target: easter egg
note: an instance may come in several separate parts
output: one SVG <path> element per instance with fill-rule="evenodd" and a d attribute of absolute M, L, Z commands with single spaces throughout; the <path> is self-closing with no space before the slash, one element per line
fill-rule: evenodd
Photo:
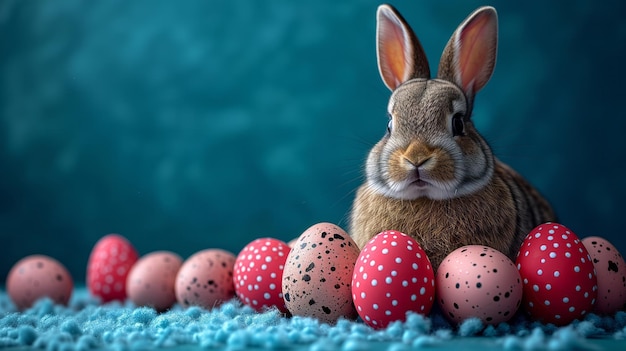
<path fill-rule="evenodd" d="M 6 284 L 6 289 L 9 296 L 18 309 L 22 310 L 31 307 L 35 301 L 41 298 L 47 297 L 57 304 L 67 305 L 72 294 L 73 284 L 73 279 L 65 266 L 55 259 L 45 255 L 32 255 L 23 258 L 13 265 L 7 277 Z"/>
<path fill-rule="evenodd" d="M 294 247 L 298 239 L 298 237 L 291 239 L 287 244 L 290 248 L 290 249 Z"/>
<path fill-rule="evenodd" d="M 582 242 L 588 251 L 596 270 L 598 287 L 596 304 L 593 311 L 599 314 L 610 315 L 626 308 L 626 264 L 624 259 L 615 247 L 608 240 L 595 236 L 582 239 Z"/>
<path fill-rule="evenodd" d="M 284 302 L 282 291 L 282 278 L 284 266 L 290 249 L 286 243 L 277 239 L 269 238 L 261 238 L 253 241 L 245 246 L 238 255 L 235 262 L 233 279 L 235 284 L 235 292 L 241 301 L 258 311 L 262 311 L 267 308 L 274 307 L 278 308 L 281 312 L 286 313 L 287 309 Z"/>
<path fill-rule="evenodd" d="M 219 249 L 207 249 L 198 252 L 186 259 L 178 271 L 176 278 L 175 292 L 177 300 L 182 306 L 187 307 L 192 305 L 210 309 L 222 303 L 235 297 L 235 292 L 233 280 L 233 272 L 234 264 L 236 259 L 235 255 L 227 251 Z"/>
<path fill-rule="evenodd" d="M 180 256 L 172 252 L 166 251 L 157 251 L 142 256 L 132 267 L 127 277 L 126 286 L 126 292 L 129 299 L 137 306 L 147 306 L 155 308 L 158 311 L 164 311 L 168 309 L 176 302 L 175 289 L 175 282 L 178 271 L 182 264 L 182 260 Z"/>
<path fill-rule="evenodd" d="M 592 311 L 597 298 L 597 280 L 593 263 L 587 250 L 576 234 L 563 225 L 556 223 L 546 223 L 536 227 L 526 236 L 516 259 L 516 263 L 523 282 L 523 305 L 525 310 L 533 319 L 546 323 L 552 323 L 556 325 L 566 325 Z"/>
<path fill-rule="evenodd" d="M 429 313 L 434 301 L 435 289 L 434 271 L 425 252 L 414 239 L 403 233 L 395 231 L 385 231 L 376 235 L 364 245 L 357 259 L 352 277 L 352 297 L 358 313 L 365 323 L 374 328 L 386 328 L 390 322 L 406 320 L 406 313 L 410 311 L 425 315 Z"/>
<path fill-rule="evenodd" d="M 96 243 L 91 252 L 88 261 L 86 283 L 89 291 L 92 295 L 100 298 L 102 302 L 108 302 L 114 300 L 118 300 L 122 301 L 126 299 L 126 282 L 127 276 L 131 268 L 138 259 L 138 253 L 129 241 L 121 235 L 115 234 L 110 234 L 103 237 Z"/>
<path fill-rule="evenodd" d="M 455 323 L 459 323 L 468 318 L 474 317 L 481 319 L 483 323 L 492 325 L 508 321 L 518 309 L 522 300 L 522 284 L 520 275 L 514 263 L 504 254 L 490 247 L 478 245 L 471 245 L 458 248 L 445 257 L 437 271 L 436 286 L 438 303 L 448 319 Z"/>
<path fill-rule="evenodd" d="M 351 279 L 359 249 L 349 235 L 342 228 L 330 223 L 319 223 L 312 226 L 302 233 L 289 253 L 287 257 L 283 273 L 282 284 L 283 295 L 287 309 L 294 315 L 318 318 L 321 322 L 334 323 L 341 317 L 351 319 L 356 318 L 356 312 L 353 305 L 351 293 Z"/>

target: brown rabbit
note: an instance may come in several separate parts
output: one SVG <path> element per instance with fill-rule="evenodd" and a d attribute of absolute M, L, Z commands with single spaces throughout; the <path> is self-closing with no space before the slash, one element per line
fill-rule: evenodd
<path fill-rule="evenodd" d="M 371 149 L 366 162 L 366 182 L 358 189 L 351 213 L 351 235 L 360 248 L 379 232 L 391 229 L 403 232 L 415 238 L 426 251 L 435 270 L 447 254 L 460 246 L 474 244 L 489 246 L 507 255 L 514 260 L 523 239 L 536 225 L 555 220 L 554 212 L 547 201 L 531 185 L 512 169 L 495 158 L 489 146 L 474 127 L 471 118 L 474 96 L 490 79 L 495 65 L 497 42 L 497 14 L 493 7 L 478 8 L 458 27 L 447 44 L 441 57 L 437 78 L 431 80 L 428 62 L 422 47 L 412 30 L 400 14 L 391 5 L 381 5 L 377 12 L 377 50 L 379 71 L 385 84 L 392 92 L 388 106 L 389 121 L 386 135 Z"/>

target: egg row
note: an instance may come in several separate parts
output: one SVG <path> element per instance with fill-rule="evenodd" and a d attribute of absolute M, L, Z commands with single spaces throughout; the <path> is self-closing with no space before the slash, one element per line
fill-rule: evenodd
<path fill-rule="evenodd" d="M 521 305 L 534 320 L 563 325 L 592 312 L 610 315 L 626 305 L 626 263 L 614 246 L 604 239 L 592 237 L 581 240 L 565 226 L 549 222 L 534 229 L 525 239 L 514 263 L 503 254 L 489 247 L 474 245 L 459 248 L 448 255 L 435 272 L 425 252 L 413 238 L 397 231 L 386 231 L 377 235 L 360 250 L 344 230 L 332 223 L 319 223 L 310 227 L 289 245 L 274 238 L 257 239 L 245 246 L 237 256 L 221 249 L 209 249 L 197 252 L 184 261 L 174 253 L 162 250 L 140 257 L 127 239 L 115 234 L 104 236 L 93 248 L 87 267 L 87 286 L 91 294 L 98 297 L 104 302 L 128 298 L 137 305 L 151 306 L 160 311 L 166 310 L 177 302 L 184 306 L 194 305 L 211 308 L 236 296 L 244 303 L 259 311 L 274 307 L 285 313 L 314 317 L 331 324 L 340 318 L 354 319 L 359 315 L 365 323 L 375 328 L 384 328 L 392 321 L 403 320 L 408 310 L 427 315 L 436 301 L 450 322 L 458 322 L 474 316 L 489 324 L 496 324 L 510 319 Z M 39 297 L 48 296 L 58 303 L 67 304 L 73 288 L 72 278 L 62 264 L 47 256 L 33 255 L 16 262 L 7 279 L 7 292 L 19 309 L 27 308 Z"/>
<path fill-rule="evenodd" d="M 479 318 L 486 324 L 495 324 L 509 320 L 521 306 L 533 320 L 564 326 L 592 311 L 599 314 L 612 314 L 626 307 L 626 262 L 611 243 L 601 237 L 591 237 L 580 240 L 569 228 L 557 223 L 547 223 L 534 228 L 524 240 L 514 262 L 505 255 L 489 247 L 478 245 L 460 247 L 449 254 L 435 272 L 425 252 L 413 238 L 397 231 L 385 231 L 375 236 L 359 250 L 343 230 L 331 224 L 322 223 L 311 227 L 297 239 L 288 257 L 283 277 L 283 289 L 287 309 L 294 314 L 315 317 L 331 323 L 339 318 L 354 318 L 356 312 L 368 326 L 383 328 L 393 321 L 404 320 L 406 312 L 410 311 L 427 315 L 435 301 L 450 321 L 457 323 L 471 317 Z M 351 299 L 354 307 L 349 308 Z"/>
<path fill-rule="evenodd" d="M 178 300 L 175 285 L 179 273 L 184 273 L 182 260 L 177 254 L 167 251 L 156 251 L 139 258 L 137 252 L 128 240 L 118 234 L 110 234 L 100 239 L 93 248 L 87 266 L 87 287 L 90 293 L 104 302 L 116 300 L 122 301 L 128 298 L 138 305 L 149 305 L 158 310 L 166 310 Z M 32 255 L 19 260 L 10 271 L 6 283 L 7 292 L 18 309 L 28 308 L 39 298 L 48 297 L 56 303 L 67 304 L 71 296 L 73 288 L 73 280 L 67 269 L 56 259 L 43 255 Z M 205 258 L 211 256 L 219 258 L 220 252 L 211 251 L 203 254 Z M 181 287 L 181 302 L 186 297 Z M 192 256 L 188 262 L 193 262 Z"/>

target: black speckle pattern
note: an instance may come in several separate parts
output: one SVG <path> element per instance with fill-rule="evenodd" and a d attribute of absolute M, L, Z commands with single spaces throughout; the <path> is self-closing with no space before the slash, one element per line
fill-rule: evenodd
<path fill-rule="evenodd" d="M 611 271 L 617 273 L 619 272 L 619 269 L 617 263 L 610 260 L 608 260 L 608 271 Z"/>
<path fill-rule="evenodd" d="M 495 324 L 506 321 L 515 314 L 521 303 L 522 293 L 522 285 L 518 270 L 512 261 L 505 255 L 493 249 L 484 246 L 473 245 L 460 248 L 451 253 L 442 263 L 437 272 L 436 285 L 439 304 L 446 316 L 454 323 L 459 323 L 468 318 L 475 317 L 480 318 L 485 324 Z"/>
<path fill-rule="evenodd" d="M 182 265 L 179 270 L 176 281 L 176 297 L 179 302 L 185 305 L 195 305 L 210 309 L 234 297 L 235 293 L 233 278 L 233 271 L 236 258 L 232 253 L 219 249 L 209 249 L 198 252 L 187 259 Z"/>
<path fill-rule="evenodd" d="M 72 293 L 73 283 L 71 276 L 65 267 L 58 261 L 50 257 L 43 255 L 32 255 L 23 258 L 15 264 L 7 276 L 6 285 L 7 292 L 19 310 L 30 307 L 38 299 L 45 296 L 48 297 L 56 303 L 66 305 Z"/>
<path fill-rule="evenodd" d="M 622 256 L 614 246 L 608 241 L 600 237 L 589 237 L 582 240 L 582 242 L 591 257 L 596 272 L 597 280 L 597 299 L 594 308 L 594 312 L 601 314 L 612 314 L 619 310 L 626 308 L 626 263 Z"/>
<path fill-rule="evenodd" d="M 320 223 L 309 228 L 301 235 L 287 257 L 283 273 L 282 288 L 285 298 L 285 305 L 292 315 L 308 316 L 317 318 L 324 322 L 333 323 L 340 317 L 351 319 L 356 318 L 356 311 L 352 302 L 351 287 L 352 274 L 359 252 L 351 237 L 339 227 L 329 223 Z"/>

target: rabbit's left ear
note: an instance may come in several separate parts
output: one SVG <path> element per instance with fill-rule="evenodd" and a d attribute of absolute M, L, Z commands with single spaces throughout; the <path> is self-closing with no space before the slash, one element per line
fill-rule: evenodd
<path fill-rule="evenodd" d="M 446 46 L 442 55 L 437 77 L 453 82 L 463 89 L 468 97 L 473 98 L 474 94 L 486 85 L 494 70 L 496 59 L 498 28 L 497 14 L 494 8 L 486 6 L 476 10 L 461 24 L 453 34 Z"/>
<path fill-rule="evenodd" d="M 401 84 L 413 78 L 430 78 L 430 71 L 427 59 L 421 44 L 408 24 L 396 9 L 389 4 L 380 5 L 377 12 L 377 55 L 379 71 L 386 86 L 393 91 Z"/>

